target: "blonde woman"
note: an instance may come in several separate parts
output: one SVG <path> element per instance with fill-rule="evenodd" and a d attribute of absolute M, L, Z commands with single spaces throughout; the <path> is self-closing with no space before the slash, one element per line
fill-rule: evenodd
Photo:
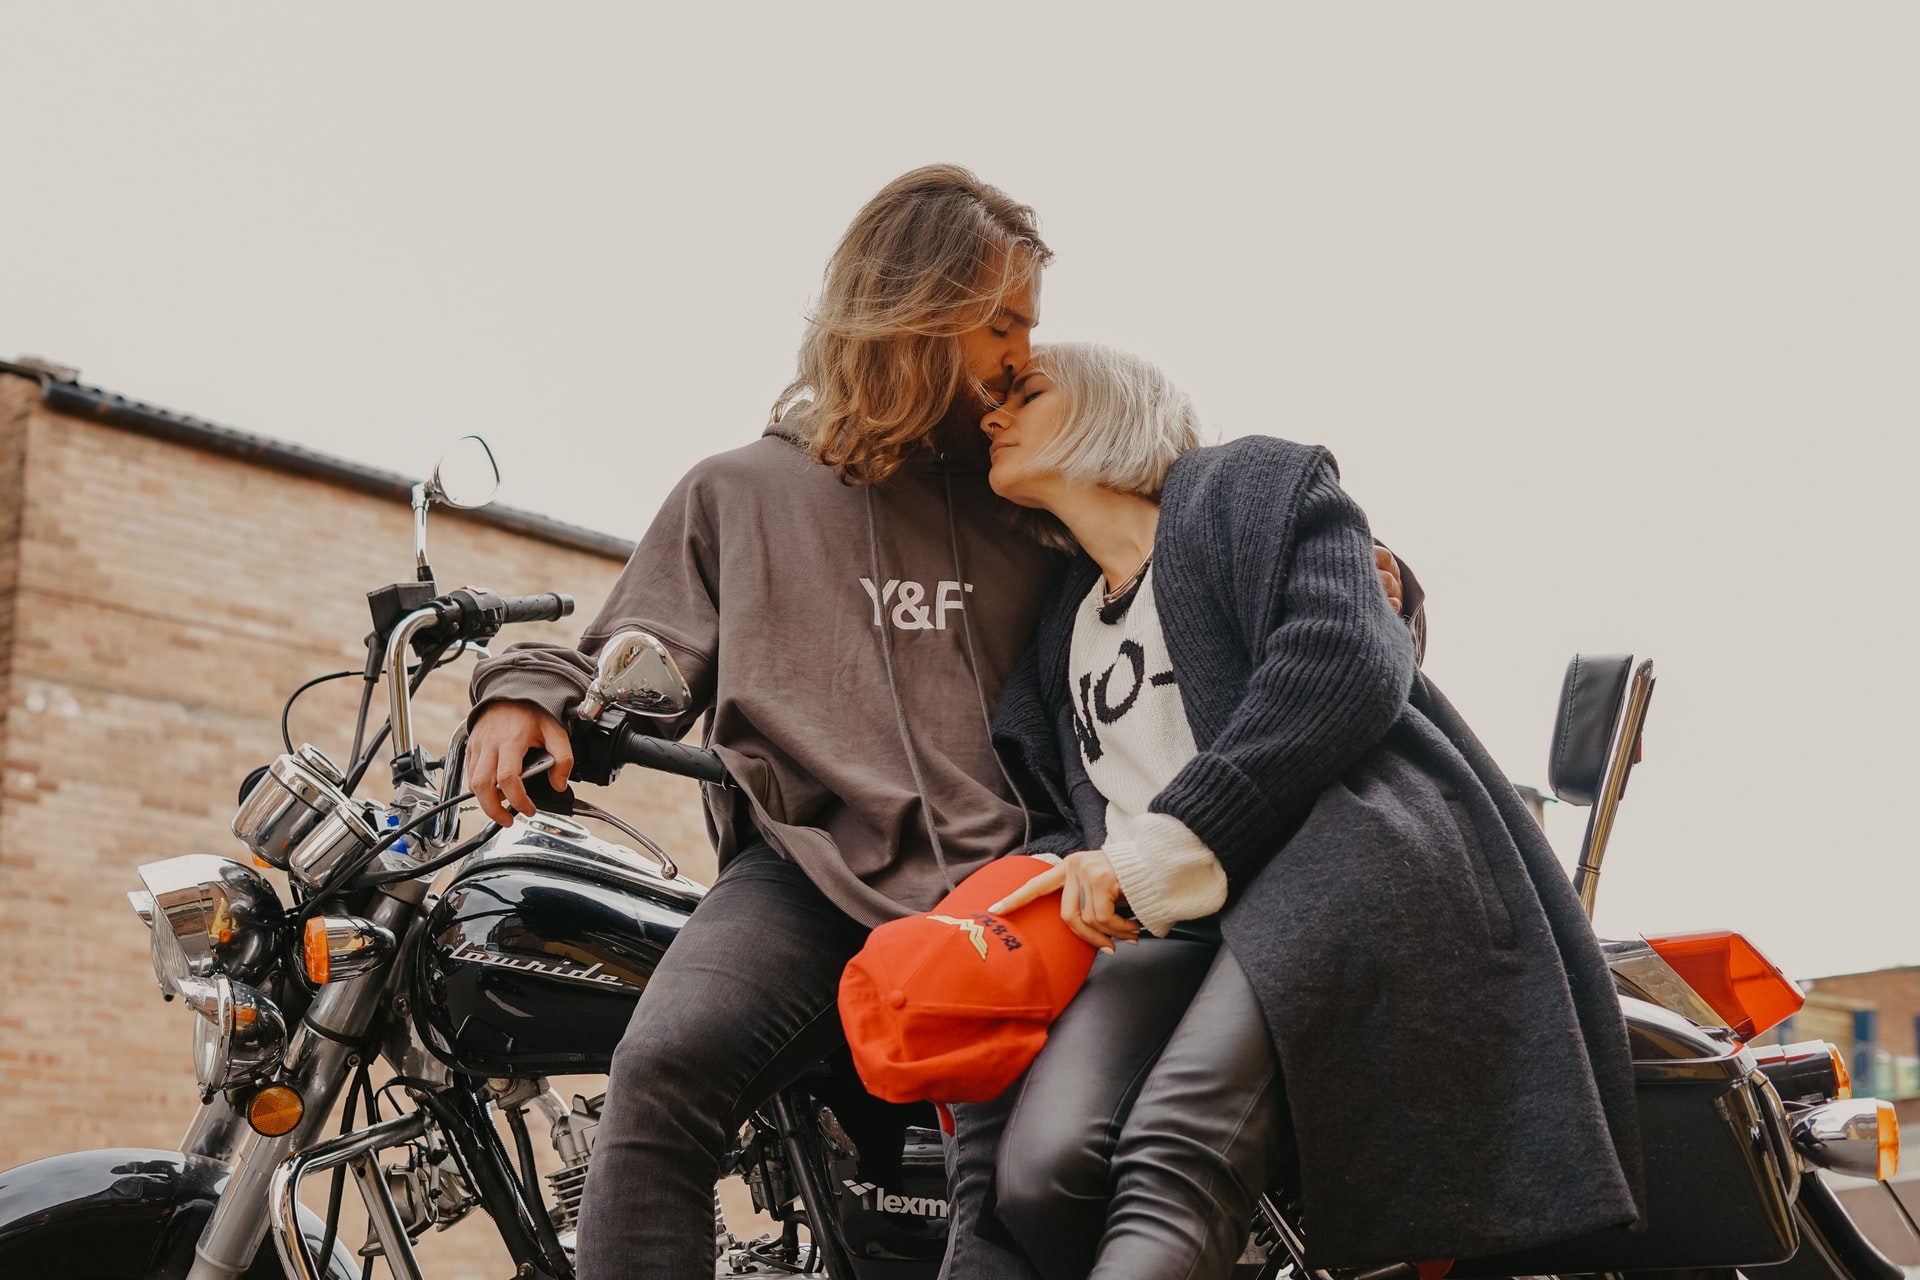
<path fill-rule="evenodd" d="M 1040 347 L 1001 407 L 984 416 L 994 492 L 1039 514 L 1041 537 L 1078 550 L 1042 616 L 1032 658 L 1011 676 L 996 718 L 995 741 L 1021 789 L 1049 797 L 1063 822 L 1028 845 L 1065 858 L 995 910 L 1061 889 L 1066 922 L 1106 952 L 1027 1075 L 998 1104 L 956 1108 L 955 1231 L 1003 1252 L 950 1269 L 962 1277 L 1017 1275 L 1029 1262 L 1043 1277 L 1226 1277 L 1240 1251 L 1258 1195 L 1284 1173 L 1304 1202 L 1308 1247 L 1322 1266 L 1493 1254 L 1634 1220 L 1638 1161 L 1625 1033 L 1600 954 L 1563 873 L 1509 784 L 1415 666 L 1413 640 L 1379 589 L 1369 529 L 1324 450 L 1263 436 L 1203 449 L 1191 404 L 1152 364 L 1100 346 Z"/>

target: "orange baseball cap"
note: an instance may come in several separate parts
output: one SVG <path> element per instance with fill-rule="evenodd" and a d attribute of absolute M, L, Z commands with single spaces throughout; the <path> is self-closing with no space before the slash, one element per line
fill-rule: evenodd
<path fill-rule="evenodd" d="M 950 893 L 933 910 L 878 926 L 844 971 L 839 990 L 839 1011 L 857 1070 L 868 1091 L 887 1101 L 982 1102 L 998 1096 L 1020 1075 L 1044 1045 L 1049 1027 L 1084 983 L 1096 950 L 1072 932 L 1059 915 L 1059 894 L 1048 895 L 1002 917 L 986 910 L 1050 866 L 1038 858 L 1015 854 L 989 863 Z"/>

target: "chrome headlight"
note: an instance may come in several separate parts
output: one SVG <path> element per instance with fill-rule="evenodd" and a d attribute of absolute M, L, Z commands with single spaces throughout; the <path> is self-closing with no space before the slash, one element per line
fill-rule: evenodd
<path fill-rule="evenodd" d="M 200 1019 L 195 1024 L 194 1059 L 196 1079 L 203 1091 L 230 1087 L 269 1073 L 281 1065 L 288 1040 L 284 1019 L 272 1002 L 259 992 L 222 974 L 209 979 L 186 977 L 177 982 L 178 991 Z"/>
<path fill-rule="evenodd" d="M 136 909 L 151 926 L 153 967 L 163 993 L 171 995 L 185 978 L 205 978 L 224 972 L 243 982 L 259 981 L 276 961 L 284 912 L 276 891 L 259 873 L 233 860 L 207 855 L 187 855 L 141 866 L 138 870 L 146 893 L 129 895 Z"/>

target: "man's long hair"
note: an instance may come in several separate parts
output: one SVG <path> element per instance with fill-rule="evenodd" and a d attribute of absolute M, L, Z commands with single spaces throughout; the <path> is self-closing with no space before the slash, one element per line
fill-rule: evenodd
<path fill-rule="evenodd" d="M 809 397 L 803 439 L 815 459 L 836 467 L 850 484 L 877 483 L 890 477 L 965 392 L 987 400 L 987 390 L 967 375 L 957 337 L 994 319 L 1008 294 L 1032 277 L 1053 255 L 1037 234 L 1033 212 L 957 165 L 932 165 L 911 171 L 887 185 L 857 214 L 827 264 L 822 287 L 798 355 L 796 376 L 775 402 L 775 418 Z"/>

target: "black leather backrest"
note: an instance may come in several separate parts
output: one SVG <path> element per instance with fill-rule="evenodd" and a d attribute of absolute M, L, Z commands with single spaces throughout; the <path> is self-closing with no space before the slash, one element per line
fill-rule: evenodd
<path fill-rule="evenodd" d="M 1634 658 L 1632 654 L 1575 655 L 1567 667 L 1556 718 L 1548 773 L 1551 790 L 1563 802 L 1585 807 L 1595 803 L 1606 764 L 1610 742 L 1626 693 Z"/>

